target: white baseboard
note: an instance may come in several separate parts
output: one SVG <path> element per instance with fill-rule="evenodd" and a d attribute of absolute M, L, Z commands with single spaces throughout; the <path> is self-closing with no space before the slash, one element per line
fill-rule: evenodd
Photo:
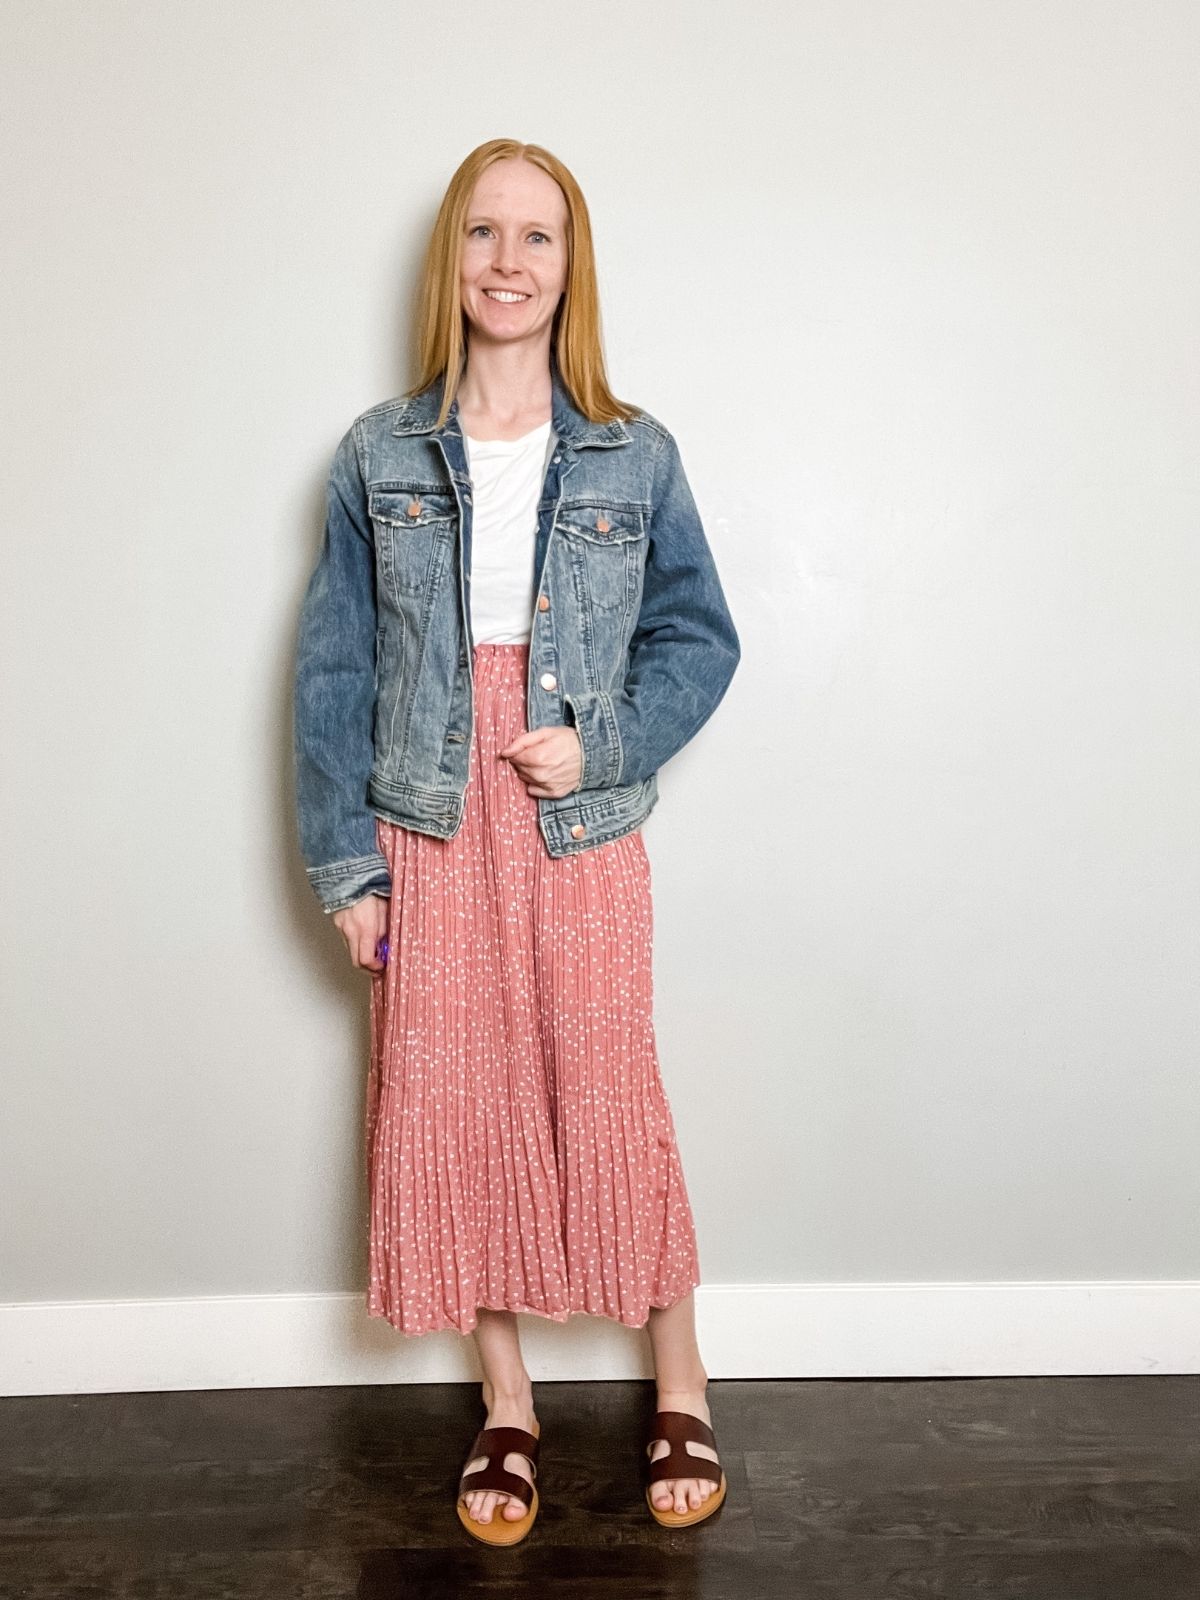
<path fill-rule="evenodd" d="M 887 1283 L 768 1285 L 703 1285 L 695 1292 L 700 1346 L 709 1379 L 1200 1373 L 1200 1283 L 1189 1281 L 1103 1281 L 1099 1282 Z M 0 1305 L 0 1391 L 6 1396 L 383 1383 L 478 1382 L 474 1341 L 451 1330 L 407 1338 L 365 1311 L 364 1295 L 338 1293 Z M 527 1366 L 536 1381 L 652 1378 L 647 1334 L 607 1319 L 579 1315 L 562 1324 L 524 1313 L 519 1318 Z"/>

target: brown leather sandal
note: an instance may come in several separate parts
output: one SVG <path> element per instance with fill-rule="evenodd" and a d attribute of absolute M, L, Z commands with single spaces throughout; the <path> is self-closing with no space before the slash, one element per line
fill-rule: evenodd
<path fill-rule="evenodd" d="M 479 1429 L 467 1458 L 467 1463 L 480 1456 L 488 1457 L 486 1466 L 461 1473 L 456 1507 L 460 1521 L 475 1538 L 492 1545 L 512 1545 L 524 1538 L 532 1527 L 539 1509 L 537 1482 L 540 1425 L 536 1434 L 511 1425 Z M 526 1512 L 520 1519 L 503 1516 L 503 1503 L 497 1503 L 488 1522 L 481 1522 L 471 1517 L 463 1496 L 476 1491 L 498 1491 L 514 1496 L 526 1506 Z M 523 1455 L 530 1461 L 533 1483 L 504 1467 L 504 1459 L 510 1451 Z"/>
<path fill-rule="evenodd" d="M 710 1426 L 691 1414 L 677 1411 L 660 1411 L 655 1414 L 644 1450 L 649 1458 L 657 1441 L 665 1440 L 670 1448 L 660 1459 L 650 1461 L 645 1496 L 651 1513 L 662 1526 L 673 1528 L 691 1525 L 706 1519 L 719 1509 L 727 1494 L 727 1480 L 720 1463 L 684 1448 L 689 1441 L 704 1445 L 717 1452 L 715 1436 Z M 698 1506 L 682 1513 L 656 1507 L 651 1498 L 652 1484 L 667 1479 L 702 1478 L 717 1483 L 719 1487 Z"/>

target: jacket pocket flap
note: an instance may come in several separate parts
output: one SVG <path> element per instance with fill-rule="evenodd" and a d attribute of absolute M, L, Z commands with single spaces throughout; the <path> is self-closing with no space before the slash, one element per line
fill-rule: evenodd
<path fill-rule="evenodd" d="M 639 507 L 603 504 L 596 500 L 565 507 L 559 511 L 557 526 L 569 534 L 603 545 L 625 542 L 642 538 L 645 533 L 645 514 Z"/>
<path fill-rule="evenodd" d="M 452 521 L 457 513 L 457 505 L 453 492 L 389 487 L 371 487 L 368 493 L 368 509 L 373 520 L 387 525 L 408 529 L 423 527 L 435 523 Z"/>

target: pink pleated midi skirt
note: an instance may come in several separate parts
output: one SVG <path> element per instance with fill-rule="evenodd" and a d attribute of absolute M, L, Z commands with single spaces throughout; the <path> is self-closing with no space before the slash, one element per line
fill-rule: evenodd
<path fill-rule="evenodd" d="M 652 1013 L 652 913 L 650 865 L 640 830 L 568 857 L 552 858 L 538 829 L 537 801 L 501 750 L 526 727 L 527 644 L 479 644 L 474 649 L 475 715 L 464 819 L 454 838 L 441 839 L 376 819 L 377 838 L 392 875 L 386 969 L 371 978 L 371 1042 L 366 1114 L 369 1239 L 368 1310 L 407 1334 L 476 1327 L 479 1307 L 534 1313 L 561 1322 L 580 1312 L 642 1327 L 651 1308 L 672 1305 L 701 1281 L 694 1224 L 657 1055 Z"/>

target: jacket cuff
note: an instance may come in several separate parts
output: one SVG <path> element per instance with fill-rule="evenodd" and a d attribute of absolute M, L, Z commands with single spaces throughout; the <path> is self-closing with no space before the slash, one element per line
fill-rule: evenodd
<path fill-rule="evenodd" d="M 330 913 L 346 908 L 371 892 L 389 898 L 392 891 L 390 871 L 386 858 L 376 853 L 306 869 L 306 875 L 324 911 Z"/>
<path fill-rule="evenodd" d="M 611 695 L 601 691 L 588 691 L 583 693 L 564 695 L 564 702 L 569 720 L 578 733 L 583 751 L 583 769 L 578 786 L 579 790 L 614 786 L 619 782 L 623 758 L 619 731 Z"/>

